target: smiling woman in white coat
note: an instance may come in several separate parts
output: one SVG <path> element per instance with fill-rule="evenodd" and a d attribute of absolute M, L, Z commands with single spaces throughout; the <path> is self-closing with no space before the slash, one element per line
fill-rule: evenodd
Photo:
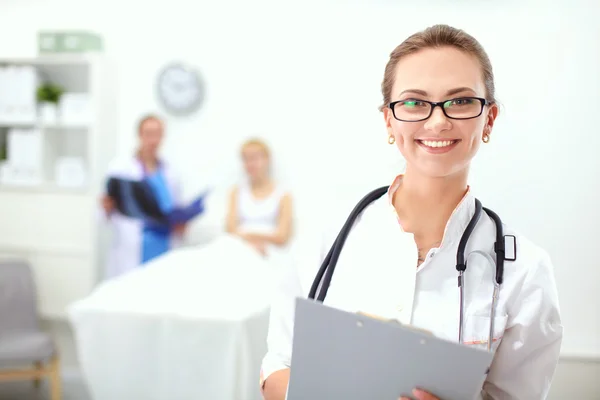
<path fill-rule="evenodd" d="M 456 257 L 461 237 L 475 212 L 476 202 L 468 183 L 470 163 L 482 144 L 489 145 L 498 111 L 491 62 L 479 42 L 464 31 L 444 25 L 436 25 L 409 37 L 391 53 L 381 86 L 383 98 L 382 110 L 390 145 L 396 146 L 407 163 L 404 175 L 391 177 L 388 192 L 368 205 L 353 225 L 337 263 L 324 304 L 351 312 L 363 312 L 400 321 L 429 331 L 439 337 L 459 341 L 460 307 Z M 547 252 L 506 225 L 502 226 L 505 235 L 515 237 L 517 257 L 504 263 L 504 277 L 497 300 L 493 300 L 495 281 L 495 254 L 496 229 L 493 219 L 483 211 L 464 250 L 469 265 L 464 274 L 462 345 L 490 349 L 494 354 L 492 365 L 481 390 L 481 398 L 535 400 L 546 398 L 558 361 L 563 333 L 553 268 Z M 265 400 L 284 400 L 290 372 L 295 298 L 308 296 L 314 278 L 335 237 L 330 237 L 323 240 L 312 260 L 306 260 L 289 269 L 272 304 L 268 340 L 268 351 L 263 361 L 260 382 Z M 439 399 L 425 387 L 397 395 L 423 400 Z M 490 310 L 493 306 L 496 311 L 492 321 Z M 341 226 L 334 226 L 333 230 L 336 235 Z M 488 348 L 491 325 L 492 342 Z"/>

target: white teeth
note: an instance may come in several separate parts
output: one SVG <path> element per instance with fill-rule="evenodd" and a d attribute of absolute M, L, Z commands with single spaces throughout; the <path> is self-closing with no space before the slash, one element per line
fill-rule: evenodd
<path fill-rule="evenodd" d="M 453 140 L 449 141 L 421 141 L 424 145 L 429 147 L 436 148 L 445 147 L 450 145 L 454 143 L 455 141 L 456 140 Z"/>

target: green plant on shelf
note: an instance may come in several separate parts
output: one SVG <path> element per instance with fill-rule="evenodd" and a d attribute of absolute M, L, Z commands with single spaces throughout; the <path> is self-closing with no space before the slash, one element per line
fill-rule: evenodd
<path fill-rule="evenodd" d="M 37 92 L 37 101 L 40 103 L 51 103 L 58 104 L 63 93 L 64 93 L 64 89 L 60 86 L 55 84 L 49 83 L 45 83 L 38 87 Z"/>

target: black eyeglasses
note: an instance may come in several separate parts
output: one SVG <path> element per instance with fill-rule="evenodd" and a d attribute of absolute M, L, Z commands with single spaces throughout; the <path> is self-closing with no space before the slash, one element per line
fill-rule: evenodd
<path fill-rule="evenodd" d="M 485 106 L 490 104 L 486 99 L 477 97 L 461 97 L 437 102 L 432 102 L 424 100 L 414 99 L 409 99 L 392 102 L 388 106 L 392 111 L 394 118 L 400 121 L 407 122 L 418 122 L 428 119 L 432 114 L 435 107 L 439 106 L 442 110 L 445 116 L 451 119 L 462 120 L 477 118 L 481 115 Z"/>

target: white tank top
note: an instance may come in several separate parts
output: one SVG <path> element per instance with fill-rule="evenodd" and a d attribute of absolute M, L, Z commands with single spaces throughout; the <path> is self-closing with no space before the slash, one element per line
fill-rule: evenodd
<path fill-rule="evenodd" d="M 284 194 L 283 190 L 276 186 L 272 193 L 267 197 L 260 199 L 255 198 L 248 183 L 244 183 L 238 186 L 237 210 L 239 221 L 239 229 L 243 232 L 249 233 L 270 234 L 274 232 L 277 228 L 281 198 Z"/>

